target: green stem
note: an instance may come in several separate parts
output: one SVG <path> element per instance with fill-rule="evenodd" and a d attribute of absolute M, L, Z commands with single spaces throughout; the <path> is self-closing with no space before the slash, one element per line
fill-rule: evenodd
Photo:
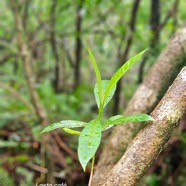
<path fill-rule="evenodd" d="M 102 115 L 103 111 L 103 105 L 101 103 L 99 109 L 98 119 L 101 120 Z"/>
<path fill-rule="evenodd" d="M 95 159 L 95 154 L 92 159 L 91 173 L 90 174 L 89 182 L 88 186 L 92 186 L 91 185 L 93 174 L 94 165 Z"/>

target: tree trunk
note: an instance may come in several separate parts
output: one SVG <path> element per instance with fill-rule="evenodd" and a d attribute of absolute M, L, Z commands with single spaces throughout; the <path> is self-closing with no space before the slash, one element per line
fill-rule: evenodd
<path fill-rule="evenodd" d="M 178 122 L 186 112 L 186 66 L 180 73 L 174 82 L 158 105 L 155 109 L 151 114 L 155 120 L 151 122 L 148 122 L 147 127 L 142 130 L 133 141 L 122 158 L 120 160 L 109 173 L 102 183 L 99 184 L 99 186 L 108 186 L 112 185 L 123 186 L 135 186 L 139 181 L 152 163 L 155 160 L 162 150 L 165 144 L 170 137 L 175 127 L 177 126 Z"/>
<path fill-rule="evenodd" d="M 35 82 L 34 75 L 32 71 L 32 56 L 27 43 L 27 39 L 28 39 L 24 31 L 23 24 L 23 20 L 22 20 L 20 11 L 18 9 L 18 1 L 14 0 L 10 0 L 10 3 L 12 11 L 14 17 L 16 33 L 16 37 L 19 50 L 19 54 L 23 64 L 24 71 L 25 77 L 30 94 L 33 106 L 36 114 L 43 127 L 45 127 L 49 124 L 49 120 L 45 109 L 42 104 L 39 96 L 38 93 L 35 88 Z M 51 152 L 51 147 L 49 142 L 50 138 L 50 133 L 46 134 L 48 135 L 43 135 L 41 141 L 41 146 L 42 144 L 41 151 L 41 156 L 42 166 L 44 166 L 48 169 L 48 173 L 45 178 L 45 174 L 41 174 L 41 178 L 40 181 L 44 181 L 50 183 L 54 183 L 54 178 L 52 173 L 53 171 L 53 160 Z"/>
<path fill-rule="evenodd" d="M 82 43 L 81 39 L 82 25 L 82 20 L 83 22 L 82 18 L 81 11 L 84 1 L 85 0 L 80 0 L 77 8 L 76 17 L 76 36 L 75 57 L 74 74 L 74 88 L 75 90 L 78 85 L 79 85 L 80 79 L 80 67 L 82 52 Z"/>
<path fill-rule="evenodd" d="M 135 31 L 135 26 L 137 15 L 138 10 L 140 2 L 140 0 L 134 0 L 133 7 L 132 7 L 130 20 L 128 24 L 129 30 L 126 40 L 126 44 L 127 43 L 124 51 L 123 54 L 120 54 L 120 51 L 118 55 L 119 61 L 119 67 L 123 65 L 123 63 L 127 61 L 130 49 L 132 44 L 134 31 Z M 117 84 L 117 87 L 114 98 L 113 113 L 114 115 L 118 113 L 119 109 L 120 98 L 120 94 L 122 90 L 122 79 L 120 79 Z"/>
<path fill-rule="evenodd" d="M 185 63 L 185 57 L 186 49 L 184 48 L 186 45 L 186 36 L 185 38 L 186 30 L 186 25 L 178 31 L 172 39 L 168 45 L 159 57 L 149 72 L 149 73 L 143 82 L 138 89 L 129 103 L 125 113 L 125 115 L 128 115 L 136 113 L 150 113 L 154 109 L 158 102 L 162 97 L 178 73 Z M 116 126 L 113 130 L 102 153 L 96 170 L 93 179 L 94 186 L 96 183 L 105 177 L 108 172 L 120 158 L 122 156 L 128 145 L 136 135 L 141 128 L 142 124 L 139 125 L 134 123 L 130 123 L 125 125 Z"/>
<path fill-rule="evenodd" d="M 158 30 L 160 23 L 160 0 L 151 0 L 151 5 L 150 24 L 152 35 L 153 35 L 151 40 L 150 47 L 153 48 L 154 48 L 156 44 L 159 40 L 159 34 L 160 30 Z"/>
<path fill-rule="evenodd" d="M 51 7 L 50 22 L 50 41 L 51 47 L 55 61 L 55 67 L 54 71 L 55 73 L 54 84 L 54 88 L 56 93 L 61 93 L 63 89 L 63 78 L 62 69 L 62 65 L 60 61 L 60 58 L 57 45 L 56 38 L 56 28 L 55 30 L 56 22 L 56 16 L 57 0 L 53 0 L 52 3 Z"/>
<path fill-rule="evenodd" d="M 142 82 L 143 78 L 144 71 L 145 67 L 145 65 L 149 57 L 153 51 L 156 47 L 159 41 L 160 35 L 161 30 L 159 29 L 160 21 L 160 7 L 161 5 L 160 0 L 151 0 L 150 15 L 150 20 L 149 22 L 151 30 L 151 36 L 149 46 L 150 52 L 143 57 L 141 61 L 140 68 L 139 66 L 138 81 L 139 85 Z"/>

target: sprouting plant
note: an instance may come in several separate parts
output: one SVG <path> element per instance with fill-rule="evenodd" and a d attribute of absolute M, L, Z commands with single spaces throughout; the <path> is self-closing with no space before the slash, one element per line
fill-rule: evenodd
<path fill-rule="evenodd" d="M 139 53 L 130 59 L 120 67 L 118 71 L 114 74 L 111 80 L 102 80 L 96 61 L 90 49 L 87 50 L 89 54 L 94 68 L 97 83 L 96 84 L 94 90 L 95 97 L 98 108 L 98 115 L 96 119 L 94 119 L 87 123 L 86 122 L 70 120 L 64 120 L 57 123 L 52 124 L 45 128 L 41 133 L 48 132 L 58 128 L 63 128 L 63 130 L 71 134 L 79 134 L 78 154 L 79 160 L 82 165 L 84 172 L 88 163 L 92 158 L 92 168 L 94 163 L 94 156 L 100 144 L 102 132 L 115 125 L 119 124 L 123 124 L 129 122 L 142 122 L 146 121 L 153 120 L 153 118 L 146 114 L 136 114 L 128 116 L 119 115 L 113 116 L 109 118 L 104 122 L 102 118 L 103 111 L 105 107 L 109 102 L 112 98 L 115 92 L 117 83 L 121 78 L 139 58 L 144 54 L 146 50 Z M 71 128 L 78 128 L 80 127 L 84 127 L 82 132 L 76 131 Z"/>

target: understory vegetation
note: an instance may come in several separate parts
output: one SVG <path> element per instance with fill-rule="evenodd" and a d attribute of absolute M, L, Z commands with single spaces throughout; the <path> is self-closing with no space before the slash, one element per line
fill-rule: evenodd
<path fill-rule="evenodd" d="M 98 95 L 95 102 L 93 89 L 96 82 L 96 77 L 87 48 L 91 48 L 103 79 L 107 80 L 111 79 L 114 73 L 129 59 L 145 49 L 149 48 L 140 59 L 125 75 L 122 79 L 118 80 L 115 94 L 102 115 L 103 121 L 114 115 L 122 115 L 131 98 L 173 35 L 184 23 L 186 16 L 184 0 L 157 1 L 137 0 L 132 1 L 126 0 L 79 0 L 75 1 L 67 0 L 8 0 L 1 1 L 0 12 L 0 186 L 32 186 L 38 183 L 66 183 L 71 186 L 87 186 L 91 170 L 91 163 L 85 162 L 86 172 L 83 171 L 77 155 L 78 135 L 68 135 L 63 129 L 57 129 L 50 133 L 41 134 L 42 130 L 51 124 L 64 120 L 75 120 L 88 122 L 97 117 L 97 103 L 100 107 Z M 147 186 L 183 186 L 186 182 L 186 116 L 184 116 L 162 153 L 138 185 Z M 95 165 L 96 165 L 112 129 L 112 127 L 102 134 L 102 141 L 96 154 Z"/>

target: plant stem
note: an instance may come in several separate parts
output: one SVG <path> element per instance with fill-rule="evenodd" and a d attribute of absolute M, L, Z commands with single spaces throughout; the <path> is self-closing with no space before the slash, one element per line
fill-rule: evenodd
<path fill-rule="evenodd" d="M 99 111 L 98 118 L 100 121 L 102 116 L 103 110 L 103 104 L 100 104 Z"/>
<path fill-rule="evenodd" d="M 95 154 L 92 159 L 91 173 L 90 174 L 89 182 L 88 186 L 92 186 L 91 185 L 93 174 L 94 165 L 95 159 Z"/>

